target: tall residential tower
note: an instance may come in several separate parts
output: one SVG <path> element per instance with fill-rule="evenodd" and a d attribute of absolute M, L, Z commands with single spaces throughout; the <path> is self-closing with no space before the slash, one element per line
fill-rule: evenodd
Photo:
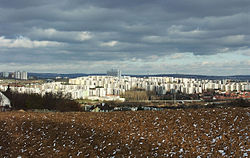
<path fill-rule="evenodd" d="M 120 78 L 121 76 L 121 71 L 118 69 L 112 69 L 108 71 L 107 72 L 107 76 L 111 76 Z"/>

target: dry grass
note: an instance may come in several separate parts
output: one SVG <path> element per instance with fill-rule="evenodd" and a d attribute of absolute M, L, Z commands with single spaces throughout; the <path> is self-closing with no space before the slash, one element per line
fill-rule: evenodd
<path fill-rule="evenodd" d="M 145 157 L 147 156 L 152 157 L 219 157 L 233 155 L 233 157 L 248 157 L 250 150 L 249 125 L 250 108 L 225 108 L 221 109 L 218 108 L 214 109 L 199 109 L 195 110 L 191 109 L 183 110 L 169 110 L 157 112 L 153 111 L 96 113 L 45 113 L 23 112 L 5 112 L 0 113 L 0 157 L 15 157 L 19 156 L 26 157 L 98 157 L 126 157 L 130 156 Z"/>

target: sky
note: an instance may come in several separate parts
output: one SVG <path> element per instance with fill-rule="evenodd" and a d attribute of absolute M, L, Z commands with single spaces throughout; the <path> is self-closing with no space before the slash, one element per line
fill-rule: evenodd
<path fill-rule="evenodd" d="M 0 0 L 0 71 L 9 71 L 22 70 L 30 72 L 75 73 L 103 73 L 112 68 L 119 68 L 123 74 L 174 74 L 227 75 L 250 75 L 250 0 L 244 0 L 59 0 Z"/>

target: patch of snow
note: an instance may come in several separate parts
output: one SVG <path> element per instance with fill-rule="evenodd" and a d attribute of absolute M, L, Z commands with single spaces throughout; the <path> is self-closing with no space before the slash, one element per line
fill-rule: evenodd
<path fill-rule="evenodd" d="M 222 155 L 223 157 L 226 153 L 225 154 L 224 150 L 218 150 L 218 153 L 219 151 Z"/>

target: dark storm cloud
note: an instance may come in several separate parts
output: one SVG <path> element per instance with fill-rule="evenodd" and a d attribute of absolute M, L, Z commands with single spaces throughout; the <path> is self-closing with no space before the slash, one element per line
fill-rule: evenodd
<path fill-rule="evenodd" d="M 83 61 L 119 61 L 130 60 L 134 58 L 144 60 L 148 59 L 152 55 L 162 57 L 176 53 L 192 53 L 196 55 L 206 55 L 217 54 L 235 51 L 243 48 L 248 50 L 250 45 L 250 0 L 205 0 L 207 1 L 195 0 L 130 0 L 121 1 L 115 0 L 45 0 L 41 1 L 35 0 L 0 0 L 0 59 L 1 63 L 6 63 L 10 62 L 21 63 L 29 62 L 38 63 L 53 63 Z"/>

